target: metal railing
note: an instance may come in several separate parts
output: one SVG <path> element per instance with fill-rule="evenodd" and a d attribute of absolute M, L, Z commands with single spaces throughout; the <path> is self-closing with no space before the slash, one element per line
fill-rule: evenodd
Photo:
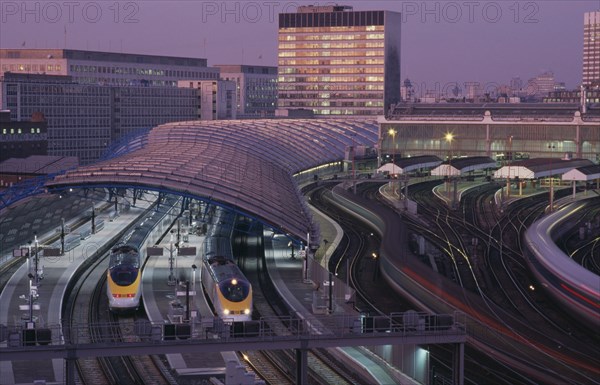
<path fill-rule="evenodd" d="M 252 321 L 234 323 L 229 320 L 211 317 L 199 319 L 195 322 L 167 323 L 163 322 L 137 321 L 126 324 L 110 323 L 99 325 L 90 325 L 86 323 L 74 323 L 67 325 L 51 325 L 29 329 L 27 324 L 10 325 L 2 328 L 0 350 L 2 360 L 9 360 L 10 354 L 2 354 L 3 351 L 15 349 L 34 349 L 43 346 L 67 346 L 71 349 L 77 349 L 77 344 L 90 348 L 87 331 L 91 327 L 112 328 L 127 327 L 134 331 L 135 340 L 125 342 L 151 343 L 155 346 L 165 343 L 172 344 L 174 340 L 179 343 L 214 344 L 216 340 L 223 342 L 233 342 L 242 340 L 246 342 L 265 342 L 272 343 L 285 341 L 356 340 L 352 343 L 344 342 L 340 345 L 360 345 L 360 340 L 382 337 L 382 345 L 389 344 L 391 338 L 401 339 L 407 337 L 422 339 L 430 343 L 449 343 L 464 342 L 466 338 L 466 319 L 464 313 L 458 312 L 451 314 L 432 314 L 410 311 L 403 313 L 394 313 L 387 316 L 316 315 L 305 319 L 290 317 L 277 317 L 277 321 L 268 318 Z M 122 346 L 124 342 L 105 337 L 92 345 L 107 347 Z M 120 355 L 117 349 L 113 355 Z"/>

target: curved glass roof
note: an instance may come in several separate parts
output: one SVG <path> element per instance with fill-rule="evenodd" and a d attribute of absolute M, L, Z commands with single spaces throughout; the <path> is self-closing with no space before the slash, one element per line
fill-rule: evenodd
<path fill-rule="evenodd" d="M 310 213 L 293 178 L 293 174 L 319 165 L 343 159 L 346 147 L 353 144 L 372 146 L 377 142 L 378 125 L 374 119 L 354 119 L 306 119 L 211 121 L 195 121 L 171 123 L 155 127 L 148 134 L 143 147 L 117 157 L 69 171 L 46 184 L 49 188 L 71 186 L 106 184 L 147 186 L 212 200 L 235 207 L 261 220 L 274 227 L 303 239 L 313 227 Z"/>

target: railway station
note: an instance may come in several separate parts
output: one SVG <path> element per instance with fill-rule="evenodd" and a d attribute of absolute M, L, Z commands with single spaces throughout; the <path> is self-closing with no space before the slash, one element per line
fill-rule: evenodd
<path fill-rule="evenodd" d="M 126 144 L 116 151 L 116 157 L 92 166 L 81 167 L 46 181 L 43 187 L 55 195 L 67 193 L 72 190 L 83 191 L 108 190 L 117 199 L 119 191 L 130 200 L 132 211 L 139 210 L 141 191 L 148 189 L 156 191 L 156 201 L 163 202 L 166 193 L 173 192 L 184 197 L 184 201 L 201 198 L 206 207 L 213 205 L 222 206 L 261 223 L 274 234 L 282 234 L 287 241 L 290 237 L 297 248 L 303 241 L 307 252 L 312 252 L 310 241 L 319 241 L 310 214 L 292 179 L 293 173 L 310 180 L 338 171 L 342 166 L 341 159 L 347 147 L 372 144 L 375 140 L 376 126 L 375 122 L 357 120 L 352 122 L 287 120 L 274 125 L 271 121 L 246 123 L 241 127 L 240 123 L 216 122 L 201 130 L 190 122 L 159 126 L 151 131 L 145 139 Z M 317 265 L 306 266 L 298 259 L 288 274 L 292 274 L 299 283 L 294 291 L 287 291 L 287 298 L 301 297 L 294 300 L 297 313 L 305 323 L 324 307 L 326 315 L 342 311 L 345 325 L 359 314 L 344 309 L 344 301 L 331 302 L 334 294 L 318 299 L 303 311 L 297 306 L 315 288 L 303 280 L 311 279 L 322 284 L 326 279 L 312 277 L 318 270 Z M 47 371 L 54 371 L 58 380 L 71 381 L 73 368 L 61 371 L 62 365 L 55 358 Z M 445 338 L 447 331 L 434 334 L 436 343 L 464 341 L 464 328 Z M 156 296 L 147 293 L 147 308 L 174 310 L 166 306 L 164 295 Z M 306 368 L 305 350 L 298 348 L 298 383 L 304 383 Z M 111 238 L 110 229 L 126 217 L 122 215 L 115 216 L 118 210 L 115 202 L 115 212 L 104 220 L 109 225 L 102 233 Z M 368 344 L 389 343 L 393 335 L 369 333 L 370 338 Z M 329 282 L 335 282 L 336 298 L 345 298 L 344 283 L 330 276 Z M 12 373 L 13 382 L 24 373 L 4 362 L 5 373 Z M 173 320 L 174 314 L 154 315 L 158 325 L 165 320 Z M 267 343 L 255 345 L 263 350 L 278 346 L 271 337 Z M 180 367 L 180 373 L 186 372 L 185 360 L 174 358 L 175 367 Z M 294 281 L 291 276 L 281 280 L 277 286 L 282 288 Z M 334 346 L 344 346 L 344 335 L 335 338 Z M 357 344 L 356 328 L 346 343 Z M 419 315 L 415 314 L 413 322 L 419 336 Z M 462 359 L 458 359 L 456 374 L 461 377 Z M 377 327 L 387 331 L 385 319 L 380 319 Z M 151 305 L 153 297 L 165 303 L 158 306 Z M 29 193 L 34 193 L 41 186 L 29 186 Z M 55 297 L 51 294 L 39 292 L 40 298 Z M 42 325 L 59 324 L 50 322 L 43 317 Z M 33 357 L 31 347 L 22 352 Z M 27 275 L 20 284 L 28 287 Z M 420 336 L 426 342 L 430 331 Z M 14 308 L 14 303 L 8 300 L 3 303 Z M 248 143 L 247 147 L 239 148 L 238 143 Z M 314 347 L 321 346 L 316 338 Z M 188 175 L 196 175 L 191 182 Z M 413 376 L 424 376 L 414 371 Z M 50 286 L 48 278 L 43 284 Z M 414 365 L 407 365 L 406 372 Z M 289 140 L 293 133 L 295 140 Z M 405 336 L 398 336 L 400 342 Z M 356 352 L 351 355 L 358 359 Z M 378 375 L 390 375 L 383 372 Z"/>
<path fill-rule="evenodd" d="M 299 187 L 311 183 L 318 185 L 344 179 L 342 186 L 354 185 L 354 195 L 341 187 L 334 188 L 329 204 L 375 223 L 383 221 L 371 211 L 357 206 L 354 156 L 358 147 L 369 148 L 379 142 L 380 158 L 392 160 L 379 170 L 394 175 L 432 174 L 422 180 L 433 184 L 447 177 L 458 185 L 460 177 L 471 178 L 476 170 L 488 171 L 498 165 L 488 139 L 488 151 L 469 151 L 460 144 L 460 131 L 453 131 L 453 137 L 441 151 L 407 150 L 410 141 L 397 142 L 402 125 L 396 121 L 352 120 L 285 119 L 279 120 L 184 122 L 159 125 L 140 137 L 115 147 L 113 155 L 98 163 L 72 169 L 58 175 L 30 181 L 22 192 L 2 193 L 3 209 L 27 196 L 34 197 L 41 193 L 57 196 L 97 194 L 104 203 L 99 219 L 105 227 L 65 255 L 77 257 L 57 258 L 66 265 L 45 266 L 43 283 L 32 285 L 38 273 L 25 263 L 14 277 L 15 283 L 0 294 L 1 325 L 13 325 L 4 331 L 3 351 L 15 356 L 14 361 L 1 360 L 2 384 L 19 384 L 28 374 L 18 362 L 20 357 L 36 358 L 42 374 L 52 381 L 74 383 L 74 357 L 139 354 L 150 348 L 155 354 L 165 354 L 176 376 L 234 376 L 238 384 L 255 381 L 228 352 L 240 350 L 294 349 L 296 365 L 295 383 L 306 383 L 308 349 L 341 346 L 345 363 L 377 382 L 430 383 L 432 377 L 426 351 L 420 347 L 430 344 L 450 344 L 455 359 L 451 369 L 454 384 L 464 383 L 464 342 L 473 316 L 462 313 L 484 305 L 469 296 L 470 309 L 438 302 L 433 315 L 413 312 L 378 317 L 364 316 L 353 307 L 354 290 L 313 259 L 317 248 L 341 244 L 336 230 L 324 240 L 320 228 L 329 225 L 309 206 Z M 164 237 L 148 255 L 143 287 L 148 323 L 133 325 L 135 343 L 95 346 L 77 338 L 73 348 L 62 344 L 63 335 L 57 303 L 69 289 L 68 278 L 87 259 L 126 234 L 116 231 L 127 223 L 134 229 L 144 226 L 137 223 L 146 207 L 164 207 L 170 194 L 181 197 L 173 214 L 188 221 Z M 239 330 L 209 315 L 214 311 L 201 301 L 198 273 L 207 234 L 193 219 L 212 217 L 211 211 L 224 209 L 232 212 L 245 223 L 248 238 L 265 239 L 265 265 L 276 289 L 295 315 L 279 339 L 262 320 L 253 320 Z M 495 180 L 537 178 L 579 172 L 569 177 L 590 180 L 599 175 L 590 158 L 599 144 L 587 136 L 591 117 L 576 115 L 573 121 L 582 144 L 574 151 L 586 159 L 564 161 L 554 158 L 549 168 L 545 159 L 530 159 L 518 164 L 512 151 L 503 151 L 512 160 L 494 174 Z M 386 238 L 373 256 L 373 278 L 381 273 L 389 282 L 405 282 L 412 295 L 426 296 L 437 290 L 419 281 L 430 273 L 412 258 L 405 236 Z M 41 346 L 32 346 L 15 327 L 30 330 L 34 323 L 48 331 Z M 390 183 L 387 192 L 393 207 L 401 189 Z M 372 346 L 371 353 L 350 351 L 358 346 Z M 569 109 L 559 109 L 559 121 L 566 121 Z M 451 208 L 461 201 L 455 185 Z M 493 182 L 478 174 L 479 186 Z M 393 365 L 397 370 L 365 370 Z M 488 125 L 492 115 L 486 110 L 483 120 Z M 446 290 L 459 298 L 463 290 Z M 29 307 L 24 311 L 17 305 L 25 300 Z M 404 179 L 404 195 L 408 197 L 408 180 Z M 396 224 L 387 226 L 387 232 L 401 227 Z M 385 225 L 376 226 L 383 238 Z M 164 325 L 188 325 L 169 329 Z M 215 352 L 224 352 L 213 362 Z M 371 177 L 378 179 L 375 167 Z"/>

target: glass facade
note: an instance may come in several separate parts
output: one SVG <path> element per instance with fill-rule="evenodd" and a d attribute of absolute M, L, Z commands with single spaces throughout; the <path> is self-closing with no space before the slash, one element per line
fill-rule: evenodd
<path fill-rule="evenodd" d="M 590 12 L 584 14 L 584 35 L 583 58 L 583 85 L 600 87 L 600 11 Z"/>
<path fill-rule="evenodd" d="M 23 75 L 12 75 L 13 79 L 4 78 L 0 83 L 0 88 L 2 95 L 2 108 L 9 109 L 13 120 L 31 117 L 34 112 L 42 112 L 47 120 L 48 155 L 69 156 L 78 156 L 80 164 L 89 164 L 100 158 L 112 142 L 132 132 L 167 122 L 197 119 L 197 95 L 195 90 L 165 87 L 129 87 L 125 88 L 72 83 L 65 79 L 45 79 L 42 75 L 38 79 L 18 78 Z"/>
<path fill-rule="evenodd" d="M 20 73 L 60 75 L 71 75 L 79 84 L 110 85 L 118 86 L 165 87 L 177 87 L 177 81 L 183 79 L 218 79 L 219 73 L 217 68 L 208 68 L 206 59 L 104 52 L 54 49 L 0 49 L 0 75 L 7 72 Z"/>
<path fill-rule="evenodd" d="M 215 65 L 221 72 L 221 78 L 227 80 L 232 81 L 236 83 L 237 108 L 237 118 L 271 117 L 275 115 L 275 111 L 277 107 L 277 67 L 263 66 L 235 65 Z"/>
<path fill-rule="evenodd" d="M 399 101 L 400 79 L 400 14 L 386 11 L 344 11 L 329 12 L 307 12 L 280 14 L 279 19 L 278 52 L 278 107 L 284 109 L 311 109 L 318 115 L 382 115 L 389 105 Z"/>

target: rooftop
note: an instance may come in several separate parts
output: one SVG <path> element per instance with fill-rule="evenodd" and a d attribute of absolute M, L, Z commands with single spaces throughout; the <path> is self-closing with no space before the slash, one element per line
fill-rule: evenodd
<path fill-rule="evenodd" d="M 505 120 L 572 121 L 578 113 L 585 120 L 595 120 L 600 118 L 600 105 L 589 105 L 585 114 L 580 113 L 581 108 L 578 103 L 461 103 L 400 103 L 394 106 L 392 110 L 386 116 L 386 120 L 445 120 L 458 120 L 481 121 L 489 114 L 492 120 Z"/>
<path fill-rule="evenodd" d="M 353 144 L 372 146 L 376 143 L 378 128 L 375 120 L 360 119 L 350 120 L 326 119 L 267 119 L 261 120 L 197 121 L 170 123 L 156 127 L 147 134 L 147 140 L 141 140 L 138 148 L 114 158 L 68 172 L 47 183 L 48 188 L 66 188 L 70 186 L 100 186 L 113 185 L 141 186 L 195 197 L 237 209 L 246 215 L 260 220 L 269 226 L 304 239 L 312 227 L 311 214 L 293 178 L 293 174 L 323 164 L 343 160 L 345 149 Z"/>
<path fill-rule="evenodd" d="M 159 64 L 166 65 L 207 67 L 207 59 L 199 58 L 181 57 L 158 55 L 94 51 L 67 49 L 24 49 L 16 48 L 14 49 L 0 49 L 0 59 L 63 59 L 116 62 L 122 62 L 144 64 Z"/>

